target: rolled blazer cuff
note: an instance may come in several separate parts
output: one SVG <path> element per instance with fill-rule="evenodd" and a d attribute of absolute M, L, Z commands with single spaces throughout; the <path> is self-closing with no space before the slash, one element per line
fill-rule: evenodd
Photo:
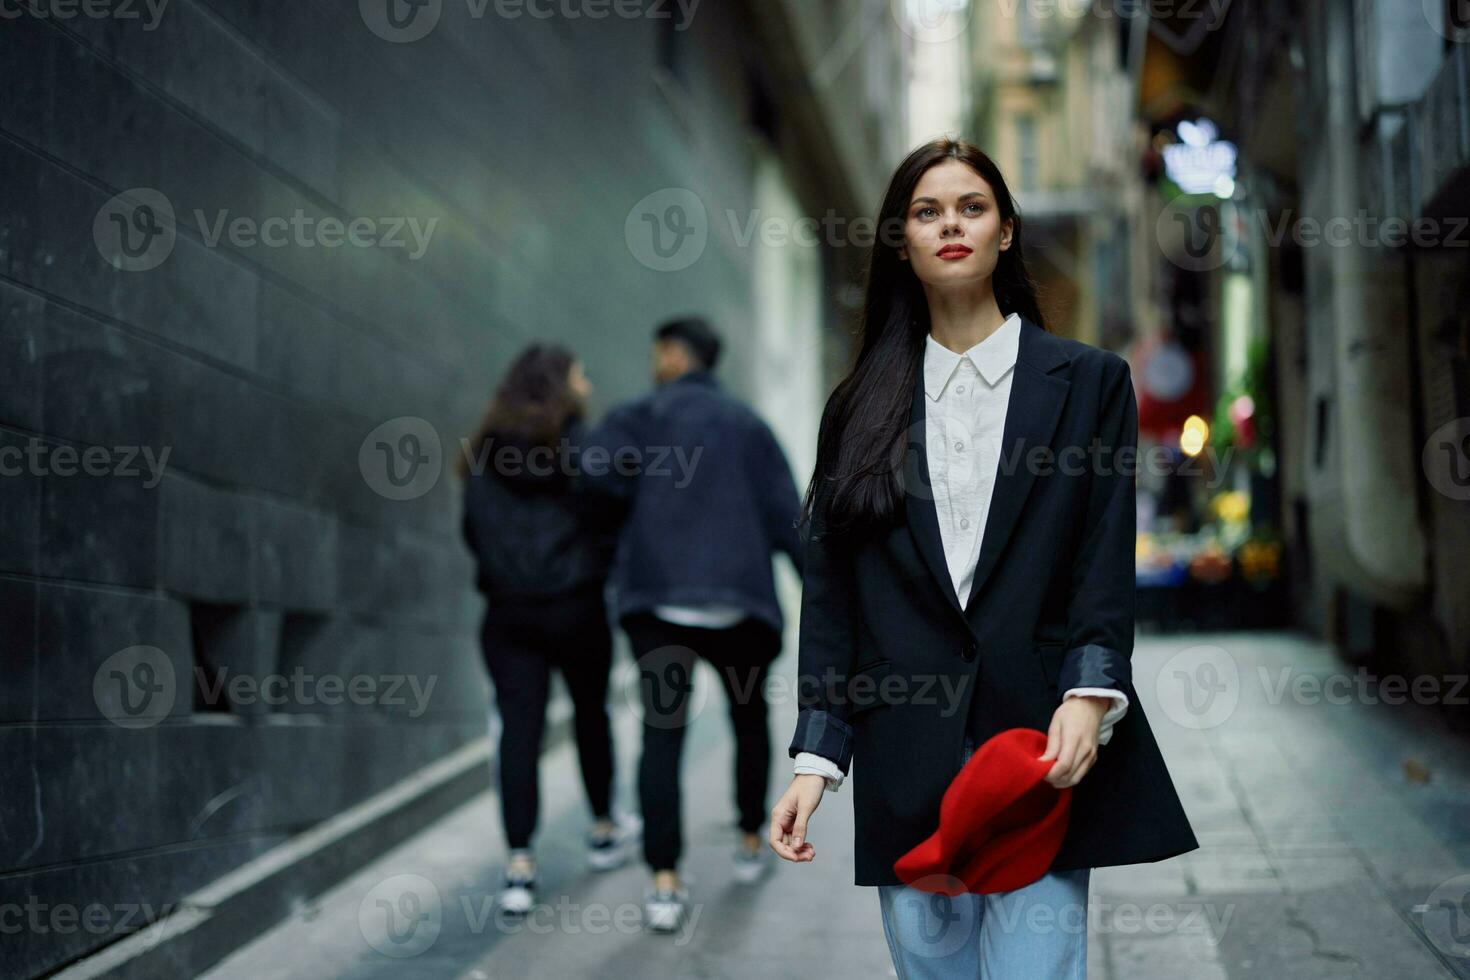
<path fill-rule="evenodd" d="M 844 775 L 832 761 L 809 752 L 802 752 L 797 754 L 792 774 L 816 774 L 824 777 L 826 790 L 834 792 L 838 791 L 844 779 Z"/>
<path fill-rule="evenodd" d="M 1088 644 L 1067 650 L 1058 678 L 1058 690 L 1067 691 L 1076 688 L 1102 688 L 1124 690 L 1131 685 L 1131 664 L 1129 658 L 1110 648 L 1095 644 Z"/>
<path fill-rule="evenodd" d="M 795 733 L 788 749 L 788 756 L 794 759 L 800 752 L 811 752 L 834 762 L 845 776 L 850 766 L 852 747 L 852 729 L 848 724 L 828 711 L 815 708 L 805 708 L 800 711 Z"/>
<path fill-rule="evenodd" d="M 1130 703 L 1127 695 L 1120 690 L 1101 688 L 1076 688 L 1067 690 L 1063 696 L 1063 702 L 1068 698 L 1089 696 L 1110 698 L 1112 702 L 1099 723 L 1098 745 L 1106 745 L 1110 740 L 1114 726 L 1126 713 Z"/>

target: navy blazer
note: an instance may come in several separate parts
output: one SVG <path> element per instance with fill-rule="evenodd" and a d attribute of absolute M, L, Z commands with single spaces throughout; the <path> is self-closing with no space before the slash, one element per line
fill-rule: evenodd
<path fill-rule="evenodd" d="M 1072 687 L 1110 687 L 1127 693 L 1131 707 L 1074 793 L 1070 826 L 1053 870 L 1127 864 L 1168 858 L 1198 847 L 1135 691 L 1130 666 L 1134 629 L 1137 410 L 1128 364 L 1117 355 L 1048 333 L 1024 319 L 995 485 L 971 593 L 963 607 L 955 596 L 945 560 L 925 457 L 923 372 L 916 373 L 902 482 L 905 506 L 890 524 L 856 535 L 829 534 L 818 518 L 807 530 L 799 662 L 800 717 L 788 753 L 815 752 L 852 773 L 857 885 L 898 884 L 892 862 L 935 831 L 942 795 L 960 768 L 966 735 L 979 742 L 1013 726 L 1047 731 L 1061 694 Z"/>
<path fill-rule="evenodd" d="M 729 394 L 708 371 L 695 371 L 660 386 L 646 396 L 615 409 L 588 438 L 583 460 L 596 449 L 602 459 L 626 460 L 627 465 L 584 465 L 584 475 L 593 489 L 624 499 L 629 509 L 621 534 L 612 574 L 617 619 L 665 605 L 732 605 L 779 632 L 783 622 L 774 587 L 773 556 L 785 551 L 800 570 L 803 549 L 796 526 L 801 505 L 790 467 L 773 433 L 754 411 Z"/>

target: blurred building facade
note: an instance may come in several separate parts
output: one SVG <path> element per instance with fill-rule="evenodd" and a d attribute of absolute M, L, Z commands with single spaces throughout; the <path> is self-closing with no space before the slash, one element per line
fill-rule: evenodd
<path fill-rule="evenodd" d="M 1463 5 L 1419 0 L 1258 0 L 1230 5 L 1005 4 L 976 6 L 971 36 L 976 80 L 973 130 L 1008 175 L 1028 223 L 1029 250 L 1060 330 L 1124 353 L 1133 363 L 1143 445 L 1172 455 L 1164 471 L 1141 473 L 1139 580 L 1144 622 L 1190 628 L 1298 623 L 1333 639 L 1349 658 L 1400 671 L 1463 672 L 1470 664 L 1470 371 L 1469 233 L 1470 82 Z"/>
<path fill-rule="evenodd" d="M 1092 15 L 1084 4 L 974 4 L 971 50 L 974 93 L 970 130 L 1006 176 L 1025 221 L 1028 260 L 1041 288 L 1043 308 L 1057 330 L 1095 344 L 1116 348 L 1132 337 L 1135 296 L 1114 287 L 1133 281 L 1127 268 L 1136 234 L 1128 225 L 1140 192 L 1132 145 L 1135 136 L 1130 117 L 1133 90 L 1128 32 L 1117 21 Z"/>
<path fill-rule="evenodd" d="M 789 239 L 798 219 L 866 214 L 901 151 L 907 36 L 884 0 L 705 4 L 686 22 L 675 4 L 642 5 L 640 17 L 496 17 L 496 5 L 422 4 L 406 21 L 370 4 L 268 6 L 236 0 L 179 0 L 155 24 L 87 17 L 10 17 L 0 38 L 0 352 L 0 446 L 10 446 L 0 506 L 0 635 L 8 677 L 0 691 L 1 903 L 77 910 L 93 903 L 142 911 L 98 930 L 33 928 L 5 938 L 0 974 L 37 976 L 104 946 L 213 880 L 485 734 L 488 692 L 475 641 L 481 610 L 458 534 L 458 491 L 449 467 L 511 355 L 532 340 L 565 341 L 582 356 L 603 406 L 646 389 L 648 332 L 665 315 L 705 313 L 730 342 L 722 377 L 771 416 L 799 471 L 806 465 L 830 365 L 846 354 L 839 294 L 858 251 L 828 237 Z M 314 227 L 330 219 L 433 228 L 424 248 L 334 247 L 312 238 L 267 243 L 271 220 Z M 267 698 L 262 680 L 301 677 L 375 684 L 355 701 L 338 686 Z M 64 462 L 99 446 L 106 473 Z M 847 49 L 833 51 L 832 26 L 855 24 Z M 143 451 L 164 462 L 151 480 Z"/>
<path fill-rule="evenodd" d="M 1470 518 L 1467 425 L 1470 409 L 1470 143 L 1470 28 L 1463 3 L 1413 0 L 1357 0 L 1353 3 L 1273 0 L 1244 6 L 1222 32 L 1220 111 L 1241 141 L 1246 185 L 1237 203 L 1250 217 L 1250 253 L 1259 257 L 1263 312 L 1270 319 L 1280 413 L 1283 515 L 1291 544 L 1300 616 L 1334 639 L 1347 655 L 1389 670 L 1444 675 L 1470 669 Z"/>

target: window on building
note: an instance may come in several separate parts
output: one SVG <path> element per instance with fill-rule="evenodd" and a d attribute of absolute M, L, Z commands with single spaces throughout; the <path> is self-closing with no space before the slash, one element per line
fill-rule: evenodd
<path fill-rule="evenodd" d="M 1016 130 L 1018 173 L 1015 181 L 1018 187 L 1023 190 L 1031 189 L 1037 186 L 1040 166 L 1037 148 L 1036 123 L 1033 116 L 1023 114 L 1016 117 L 1015 124 Z"/>
<path fill-rule="evenodd" d="M 1030 4 L 1023 3 L 1016 8 L 1017 26 L 1017 39 L 1019 44 L 1024 47 L 1031 48 L 1038 47 L 1041 42 L 1041 34 L 1037 14 Z"/>

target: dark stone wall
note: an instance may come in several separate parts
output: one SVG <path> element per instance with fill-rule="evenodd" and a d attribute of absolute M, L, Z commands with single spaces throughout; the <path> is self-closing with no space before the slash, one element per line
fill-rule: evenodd
<path fill-rule="evenodd" d="M 171 0 L 157 21 L 138 3 L 97 19 L 50 3 L 0 21 L 0 455 L 0 787 L 0 908 L 26 910 L 4 922 L 0 975 L 35 976 L 106 944 L 195 888 L 484 732 L 488 691 L 474 638 L 481 608 L 458 536 L 457 486 L 446 465 L 472 427 L 507 357 L 533 338 L 566 340 L 584 357 L 604 405 L 645 388 L 647 330 L 659 316 L 694 309 L 716 318 L 732 345 L 725 377 L 739 390 L 749 366 L 750 256 L 719 228 L 696 263 L 675 275 L 651 269 L 624 237 L 630 209 L 648 194 L 674 186 L 733 210 L 750 207 L 752 58 L 739 4 L 707 2 L 684 31 L 661 19 L 506 19 L 446 0 L 438 26 L 415 43 L 390 43 L 368 29 L 358 3 Z M 437 221 L 426 249 L 211 240 L 216 221 L 294 216 Z M 257 680 L 294 672 L 385 685 L 396 675 L 435 685 L 426 704 L 324 704 L 318 697 L 207 696 L 220 671 Z M 368 435 L 384 425 L 390 453 L 404 432 L 438 439 L 442 450 L 400 500 Z M 168 227 L 159 197 L 174 214 L 173 243 L 160 262 L 144 231 Z M 129 232 L 139 258 L 120 252 L 119 221 Z"/>

